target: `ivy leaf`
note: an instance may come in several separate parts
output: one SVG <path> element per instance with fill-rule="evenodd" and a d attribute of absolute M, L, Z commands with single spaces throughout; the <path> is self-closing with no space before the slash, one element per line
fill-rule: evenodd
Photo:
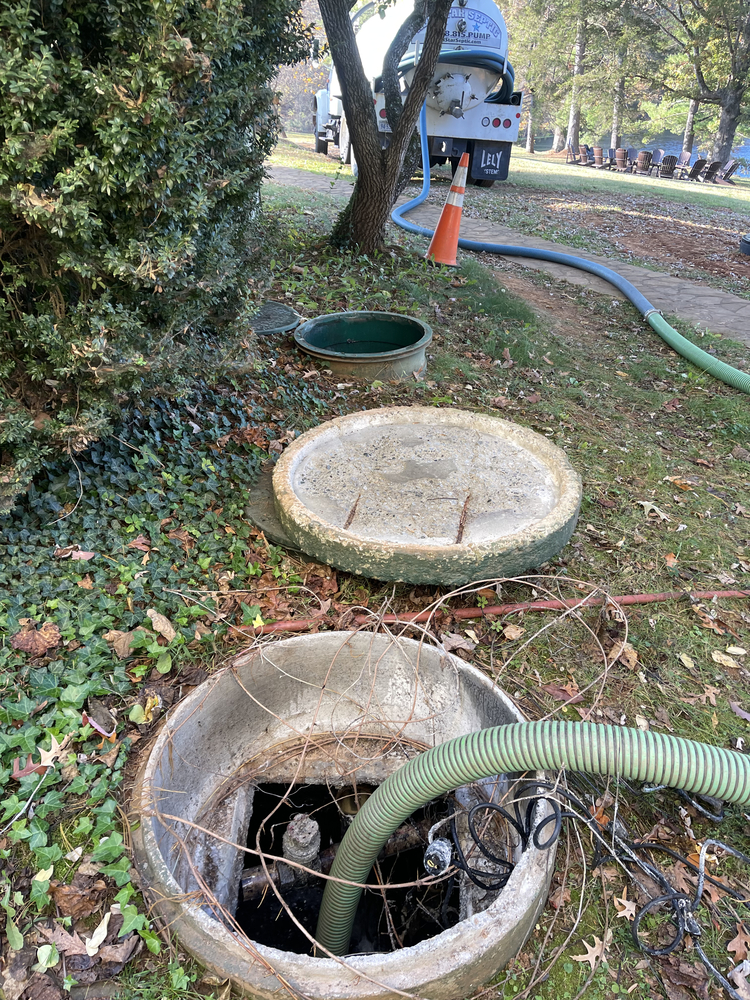
<path fill-rule="evenodd" d="M 6 935 L 10 948 L 14 951 L 19 951 L 23 948 L 24 940 L 23 936 L 8 912 L 6 922 Z"/>
<path fill-rule="evenodd" d="M 158 658 L 156 664 L 156 670 L 161 674 L 167 674 L 171 670 L 172 660 L 170 653 L 162 653 Z"/>
<path fill-rule="evenodd" d="M 140 913 L 135 905 L 127 905 L 121 910 L 124 921 L 117 937 L 122 937 L 129 932 L 133 930 L 140 932 L 146 923 L 146 916 Z"/>

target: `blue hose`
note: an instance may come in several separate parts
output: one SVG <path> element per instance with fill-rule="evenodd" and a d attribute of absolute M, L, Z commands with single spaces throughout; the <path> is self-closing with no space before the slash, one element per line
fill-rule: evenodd
<path fill-rule="evenodd" d="M 458 239 L 458 246 L 466 250 L 541 260 L 566 265 L 596 275 L 616 287 L 636 307 L 652 328 L 673 350 L 705 372 L 746 393 L 750 393 L 750 375 L 721 361 L 699 348 L 681 335 L 663 319 L 662 315 L 636 287 L 615 271 L 593 261 L 559 252 L 520 246 L 489 243 L 462 239 Z M 395 225 L 409 232 L 431 238 L 434 231 L 407 221 L 402 217 L 405 213 L 423 203 L 430 193 L 429 152 L 427 138 L 426 105 L 423 105 L 420 117 L 421 146 L 423 167 L 423 183 L 421 193 L 412 200 L 392 211 L 391 218 Z"/>

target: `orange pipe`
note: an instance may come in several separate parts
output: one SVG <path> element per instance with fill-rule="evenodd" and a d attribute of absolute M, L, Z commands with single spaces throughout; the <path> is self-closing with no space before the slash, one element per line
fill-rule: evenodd
<path fill-rule="evenodd" d="M 566 600 L 556 599 L 522 602 L 476 608 L 447 609 L 452 617 L 458 619 L 475 619 L 490 615 L 497 616 L 522 611 L 563 610 L 567 608 L 603 605 L 608 598 L 591 596 L 587 598 Z M 615 603 L 624 606 L 668 601 L 690 596 L 699 599 L 750 597 L 749 591 L 712 591 L 670 592 L 616 596 L 610 599 Z M 236 626 L 237 630 L 260 636 L 282 631 L 297 632 L 327 622 L 323 615 L 318 617 L 271 622 L 257 628 L 251 626 Z M 377 619 L 388 624 L 400 623 L 404 624 L 426 622 L 437 613 L 433 610 L 409 613 L 401 615 L 388 614 Z M 373 622 L 373 616 L 360 614 L 354 617 L 354 623 L 361 625 Z"/>

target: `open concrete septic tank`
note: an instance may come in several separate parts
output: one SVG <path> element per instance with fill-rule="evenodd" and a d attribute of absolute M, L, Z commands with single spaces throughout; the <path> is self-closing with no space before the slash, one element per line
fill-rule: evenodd
<path fill-rule="evenodd" d="M 432 339 L 432 330 L 427 324 L 416 318 L 394 313 L 365 311 L 348 312 L 323 315 L 299 325 L 294 335 L 298 347 L 304 352 L 324 362 L 333 373 L 370 380 L 398 378 L 423 372 L 426 366 L 426 349 Z"/>
<path fill-rule="evenodd" d="M 457 409 L 423 407 L 394 407 L 360 412 L 333 419 L 303 434 L 285 450 L 273 470 L 273 502 L 280 529 L 275 532 L 267 516 L 261 525 L 270 534 L 325 563 L 353 573 L 385 580 L 424 584 L 459 585 L 483 579 L 515 576 L 550 560 L 567 543 L 576 525 L 581 497 L 581 481 L 562 450 L 538 433 L 496 417 Z"/>
<path fill-rule="evenodd" d="M 500 775 L 433 800 L 398 829 L 385 846 L 359 906 L 349 953 L 340 960 L 312 957 L 310 941 L 295 927 L 267 881 L 257 856 L 240 851 L 242 844 L 304 863 L 324 872 L 359 803 L 403 763 L 423 750 L 469 732 L 523 720 L 515 706 L 488 677 L 459 658 L 417 641 L 369 633 L 330 632 L 273 643 L 247 653 L 191 693 L 170 715 L 140 768 L 131 802 L 141 821 L 133 833 L 134 858 L 146 896 L 185 949 L 206 967 L 252 996 L 267 998 L 301 994 L 310 999 L 397 998 L 403 990 L 431 1000 L 461 1000 L 490 979 L 521 949 L 546 901 L 556 849 L 539 850 L 532 840 L 523 851 L 511 826 L 492 812 L 482 813 L 487 846 L 516 865 L 501 891 L 481 890 L 465 876 L 388 891 L 388 916 L 376 880 L 401 885 L 426 878 L 422 860 L 430 827 L 445 820 L 436 836 L 443 837 L 453 813 L 460 845 L 475 867 L 483 869 L 482 858 L 471 854 L 466 810 L 478 802 L 518 803 L 524 813 L 537 776 Z M 267 859 L 278 889 L 300 922 L 314 935 L 323 880 Z M 535 807 L 537 823 L 548 815 L 549 805 L 542 799 Z"/>

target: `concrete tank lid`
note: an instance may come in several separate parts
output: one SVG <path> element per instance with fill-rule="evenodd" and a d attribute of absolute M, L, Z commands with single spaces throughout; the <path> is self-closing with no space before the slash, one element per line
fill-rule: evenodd
<path fill-rule="evenodd" d="M 560 548 L 572 532 L 581 498 L 581 483 L 564 452 L 538 433 L 497 417 L 463 410 L 426 407 L 393 407 L 354 413 L 330 421 L 300 436 L 280 457 L 273 475 L 274 500 L 283 528 L 301 549 L 344 569 L 389 579 L 408 579 L 408 559 L 467 564 L 458 574 L 473 579 L 472 566 L 490 569 L 482 561 L 501 553 L 534 550 L 535 566 Z M 395 559 L 401 569 L 389 576 L 383 560 Z M 441 570 L 434 582 L 451 580 Z M 539 545 L 550 537 L 549 552 Z"/>

